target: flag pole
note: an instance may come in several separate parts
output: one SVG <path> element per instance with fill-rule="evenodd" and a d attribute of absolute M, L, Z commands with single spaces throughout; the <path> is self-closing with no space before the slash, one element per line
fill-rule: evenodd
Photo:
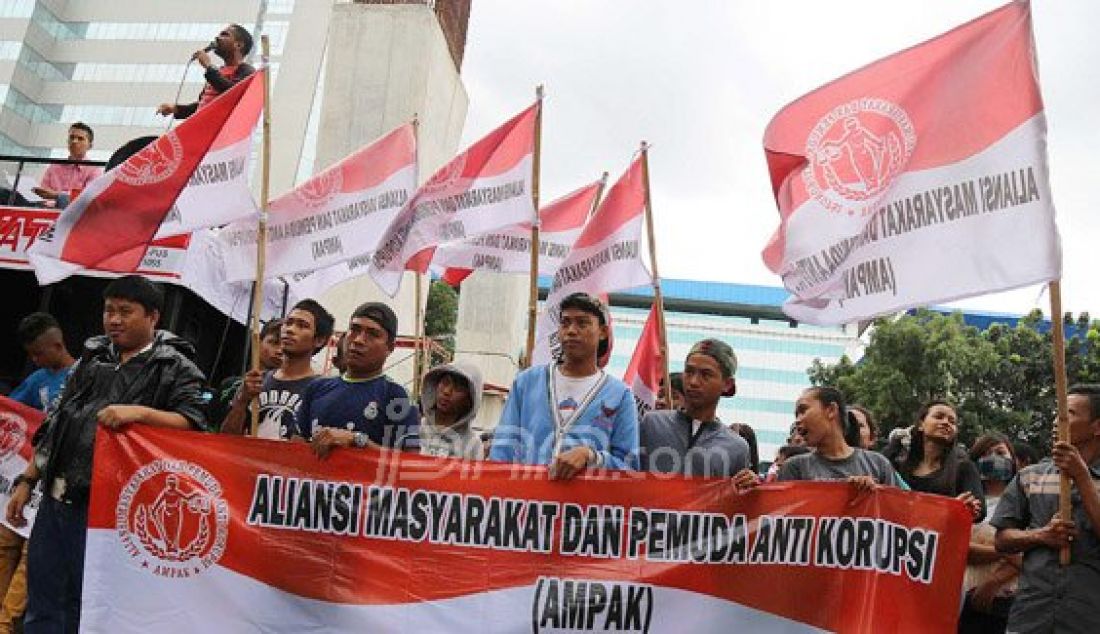
<path fill-rule="evenodd" d="M 422 307 L 422 293 L 423 275 L 417 270 L 415 280 L 415 299 L 414 316 L 415 324 L 414 347 L 414 360 L 413 401 L 419 401 L 421 384 L 421 377 L 424 371 L 421 350 L 421 343 L 424 330 L 424 322 L 425 316 Z"/>
<path fill-rule="evenodd" d="M 650 261 L 654 298 L 654 304 L 656 308 L 658 332 L 660 343 L 660 350 L 665 402 L 671 406 L 672 400 L 672 389 L 668 366 L 668 352 L 666 328 L 660 278 L 658 270 L 650 186 L 648 162 L 648 153 L 649 145 L 644 140 L 641 144 L 643 185 L 645 193 L 645 214 L 650 257 Z"/>
<path fill-rule="evenodd" d="M 421 378 L 424 372 L 421 350 L 421 345 L 424 328 L 424 321 L 426 317 L 422 302 L 422 294 L 423 274 L 417 269 L 415 276 L 414 323 L 413 369 L 412 397 L 414 401 L 418 402 L 420 397 L 421 383 Z M 419 121 L 416 113 L 412 121 L 414 140 L 419 151 Z M 419 186 L 419 172 L 417 168 L 417 186 Z"/>
<path fill-rule="evenodd" d="M 600 178 L 595 198 L 587 216 L 586 221 L 594 215 L 599 206 L 602 201 L 602 197 L 609 177 L 609 173 L 605 171 Z"/>
<path fill-rule="evenodd" d="M 262 149 L 260 207 L 257 236 L 256 277 L 253 287 L 252 308 L 250 313 L 251 359 L 250 367 L 255 370 L 260 368 L 260 336 L 259 318 L 263 303 L 263 294 L 266 257 L 267 222 L 270 164 L 270 82 L 269 59 L 269 38 L 265 33 L 261 38 L 261 50 L 263 66 L 264 103 L 262 125 Z M 253 399 L 251 410 L 251 435 L 257 437 L 259 424 L 259 411 L 257 399 Z"/>
<path fill-rule="evenodd" d="M 537 318 L 539 261 L 540 245 L 539 192 L 542 117 L 543 107 L 542 103 L 544 94 L 543 86 L 539 84 L 536 88 L 536 98 L 538 105 L 536 114 L 533 159 L 532 186 L 532 198 L 534 210 L 534 217 L 531 228 L 528 319 L 527 339 L 525 356 L 522 360 L 521 367 L 525 368 L 530 366 L 535 344 Z"/>
<path fill-rule="evenodd" d="M 1054 280 L 1049 283 L 1050 298 L 1054 370 L 1057 405 L 1056 439 L 1061 442 L 1069 442 L 1067 380 L 1065 357 L 1065 342 L 1062 309 L 1060 280 Z M 1066 473 L 1060 473 L 1059 503 L 1059 517 L 1065 521 L 1072 521 L 1071 498 L 1071 483 Z M 1060 561 L 1062 566 L 1070 564 L 1070 547 L 1066 546 L 1060 550 Z"/>

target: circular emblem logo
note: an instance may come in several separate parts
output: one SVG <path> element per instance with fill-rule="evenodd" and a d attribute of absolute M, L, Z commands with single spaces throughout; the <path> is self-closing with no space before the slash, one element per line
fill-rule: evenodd
<path fill-rule="evenodd" d="M 369 420 L 372 420 L 376 418 L 378 414 L 378 404 L 373 401 L 364 409 L 363 413 L 364 417 Z"/>
<path fill-rule="evenodd" d="M 202 572 L 217 562 L 224 553 L 228 531 L 229 511 L 219 483 L 208 471 L 191 462 L 160 459 L 147 464 L 134 473 L 122 490 L 116 510 L 116 529 L 125 552 L 139 562 L 142 568 L 156 575 L 171 578 L 187 578 Z"/>
<path fill-rule="evenodd" d="M 343 180 L 342 169 L 331 169 L 318 175 L 294 191 L 296 196 L 303 204 L 312 209 L 323 207 L 330 200 L 341 191 Z"/>
<path fill-rule="evenodd" d="M 0 412 L 0 460 L 4 460 L 18 451 L 26 439 L 27 423 L 23 417 L 11 412 Z"/>
<path fill-rule="evenodd" d="M 444 191 L 453 185 L 461 176 L 466 164 L 466 155 L 462 153 L 434 175 L 421 189 L 422 194 L 430 195 Z"/>
<path fill-rule="evenodd" d="M 831 212 L 866 215 L 872 212 L 874 206 L 904 168 L 915 147 L 916 137 L 914 126 L 905 111 L 895 104 L 879 98 L 859 98 L 837 107 L 819 120 L 807 138 L 806 155 L 809 160 L 805 179 L 809 195 Z"/>
<path fill-rule="evenodd" d="M 125 183 L 135 186 L 141 186 L 158 183 L 172 176 L 180 165 L 183 153 L 182 145 L 174 131 L 169 131 L 154 142 L 141 150 L 129 159 L 117 167 L 116 178 Z"/>

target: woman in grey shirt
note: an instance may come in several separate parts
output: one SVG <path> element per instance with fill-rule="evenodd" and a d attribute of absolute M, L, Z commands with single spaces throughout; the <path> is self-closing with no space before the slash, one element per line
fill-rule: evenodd
<path fill-rule="evenodd" d="M 858 422 L 849 417 L 843 396 L 835 387 L 810 387 L 803 392 L 796 403 L 795 415 L 798 429 L 813 452 L 793 457 L 786 461 L 779 473 L 778 481 L 807 480 L 846 480 L 861 490 L 870 490 L 879 485 L 896 486 L 898 481 L 894 468 L 886 458 L 879 454 L 851 446 L 844 438 L 858 435 Z"/>

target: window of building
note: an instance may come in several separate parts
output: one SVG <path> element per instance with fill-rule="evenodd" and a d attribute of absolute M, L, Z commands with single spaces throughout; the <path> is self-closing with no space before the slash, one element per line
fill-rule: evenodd
<path fill-rule="evenodd" d="M 35 8 L 35 0 L 4 0 L 4 2 L 0 2 L 0 17 L 7 18 L 24 18 L 31 17 Z"/>
<path fill-rule="evenodd" d="M 15 60 L 19 58 L 22 45 L 22 43 L 18 41 L 0 40 L 0 60 Z"/>
<path fill-rule="evenodd" d="M 54 64 L 48 61 L 29 46 L 23 46 L 18 58 L 19 64 L 44 81 L 63 81 L 69 78 L 60 66 Z"/>
<path fill-rule="evenodd" d="M 79 63 L 74 65 L 72 73 L 72 79 L 77 81 L 104 82 L 178 83 L 187 68 L 187 64 L 124 64 L 102 63 Z M 200 84 L 204 81 L 200 72 L 188 72 L 187 81 Z"/>

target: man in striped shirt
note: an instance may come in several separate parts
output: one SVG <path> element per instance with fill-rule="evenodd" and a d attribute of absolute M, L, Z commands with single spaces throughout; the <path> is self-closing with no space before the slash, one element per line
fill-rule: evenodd
<path fill-rule="evenodd" d="M 1100 627 L 1100 555 L 1100 437 L 1100 384 L 1072 386 L 1068 399 L 1069 442 L 1056 442 L 1051 460 L 1027 467 L 1008 485 L 990 523 L 996 530 L 995 545 L 998 551 L 1024 554 L 1019 586 L 1008 621 L 1008 632 L 1096 632 Z M 1064 472 L 1072 482 L 1072 521 L 1058 519 L 1060 476 Z M 1071 550 L 1071 563 L 1063 568 L 1058 559 L 1063 546 Z"/>

